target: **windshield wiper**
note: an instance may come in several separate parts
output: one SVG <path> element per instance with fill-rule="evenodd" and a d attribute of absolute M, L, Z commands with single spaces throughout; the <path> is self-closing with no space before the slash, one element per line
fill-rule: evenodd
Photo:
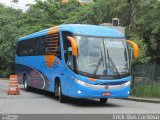
<path fill-rule="evenodd" d="M 112 59 L 112 58 L 109 57 L 109 62 L 110 60 L 113 66 L 113 70 L 114 68 L 118 76 L 120 76 L 120 74 L 115 64 Z"/>
<path fill-rule="evenodd" d="M 103 57 L 102 50 L 100 48 L 101 53 L 101 57 L 98 62 L 98 64 L 97 64 L 95 69 L 93 73 L 95 75 L 97 72 L 100 66 L 102 61 L 103 61 Z M 104 67 L 104 64 L 103 65 Z"/>
<path fill-rule="evenodd" d="M 104 45 L 104 50 L 106 54 L 105 55 L 105 60 L 103 57 L 102 51 L 100 48 L 101 54 L 101 58 L 99 59 L 98 64 L 97 64 L 95 69 L 93 73 L 95 75 L 97 72 L 101 64 L 101 61 L 102 63 L 104 59 L 103 67 L 104 65 L 106 67 L 106 71 L 105 69 L 107 76 L 108 74 L 108 72 L 109 68 L 113 69 L 114 73 L 115 72 L 119 77 L 120 75 L 116 66 L 112 59 L 109 55 L 108 49 L 107 48 L 106 50 Z M 111 66 L 112 63 L 112 68 Z M 107 53 L 107 57 L 106 55 Z"/>
<path fill-rule="evenodd" d="M 104 51 L 106 53 L 105 55 L 105 65 L 106 65 L 106 70 L 105 70 L 107 72 L 107 75 L 108 75 L 108 70 L 109 70 L 109 68 L 112 68 L 116 72 L 118 76 L 120 76 L 119 72 L 118 72 L 118 69 L 116 67 L 115 63 L 113 62 L 112 58 L 110 56 L 107 48 L 105 47 L 105 44 L 103 39 Z M 113 66 L 113 68 L 110 66 L 110 61 Z M 106 54 L 107 54 L 107 58 L 106 58 Z M 108 62 L 106 60 L 108 60 Z M 107 52 L 107 53 L 106 52 Z"/>
<path fill-rule="evenodd" d="M 102 61 L 103 61 L 103 60 L 102 56 L 99 60 L 95 70 L 94 70 L 93 74 L 95 75 L 97 72 L 100 66 Z"/>
<path fill-rule="evenodd" d="M 107 54 L 108 64 L 107 65 L 109 64 L 109 67 L 107 66 L 107 68 L 112 68 L 113 70 L 114 68 L 114 71 L 118 74 L 116 75 L 120 76 L 120 73 L 119 73 L 117 68 L 114 62 L 113 63 L 113 59 L 109 56 L 108 48 L 107 50 Z M 112 65 L 113 67 L 113 69 L 110 65 L 110 61 Z"/>

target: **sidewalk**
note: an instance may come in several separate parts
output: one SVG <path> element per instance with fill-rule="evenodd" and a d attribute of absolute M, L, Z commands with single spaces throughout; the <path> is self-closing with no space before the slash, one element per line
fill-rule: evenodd
<path fill-rule="evenodd" d="M 144 98 L 136 97 L 128 96 L 130 97 L 125 100 L 130 100 L 143 102 L 156 103 L 160 103 L 160 98 Z"/>
<path fill-rule="evenodd" d="M 0 80 L 9 80 L 9 78 L 0 78 Z"/>

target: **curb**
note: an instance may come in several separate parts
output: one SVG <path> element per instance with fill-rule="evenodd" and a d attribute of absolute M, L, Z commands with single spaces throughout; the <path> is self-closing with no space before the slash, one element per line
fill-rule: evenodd
<path fill-rule="evenodd" d="M 142 102 L 155 103 L 160 103 L 160 97 L 159 99 L 157 98 L 145 98 L 133 97 L 131 96 L 123 100 L 129 100 Z"/>

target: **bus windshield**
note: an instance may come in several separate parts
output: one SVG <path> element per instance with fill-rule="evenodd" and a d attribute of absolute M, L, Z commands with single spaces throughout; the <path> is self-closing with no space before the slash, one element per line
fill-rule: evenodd
<path fill-rule="evenodd" d="M 77 70 L 78 74 L 81 74 L 85 76 L 98 78 L 102 79 L 103 78 L 118 78 L 126 76 L 130 75 L 129 74 L 130 69 L 129 66 L 128 54 L 127 52 L 126 41 L 125 39 L 113 38 L 95 37 L 79 36 L 75 36 L 78 47 L 78 54 L 76 58 L 76 72 Z"/>

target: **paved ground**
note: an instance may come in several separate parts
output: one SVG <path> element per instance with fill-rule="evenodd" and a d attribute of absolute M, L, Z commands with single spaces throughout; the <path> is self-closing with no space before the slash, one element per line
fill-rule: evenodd
<path fill-rule="evenodd" d="M 6 93 L 8 85 L 8 81 L 6 80 L 0 80 L 0 113 L 24 114 L 75 114 L 99 114 L 120 113 L 160 113 L 160 104 L 156 103 L 150 103 L 131 101 L 127 100 L 113 99 L 109 99 L 107 104 L 100 104 L 98 100 L 91 100 L 87 99 L 83 100 L 77 100 L 69 98 L 67 103 L 60 103 L 57 99 L 53 97 L 52 93 L 36 90 L 30 92 L 26 92 L 24 91 L 22 86 L 20 86 L 20 95 L 16 96 L 12 95 L 7 95 Z"/>

